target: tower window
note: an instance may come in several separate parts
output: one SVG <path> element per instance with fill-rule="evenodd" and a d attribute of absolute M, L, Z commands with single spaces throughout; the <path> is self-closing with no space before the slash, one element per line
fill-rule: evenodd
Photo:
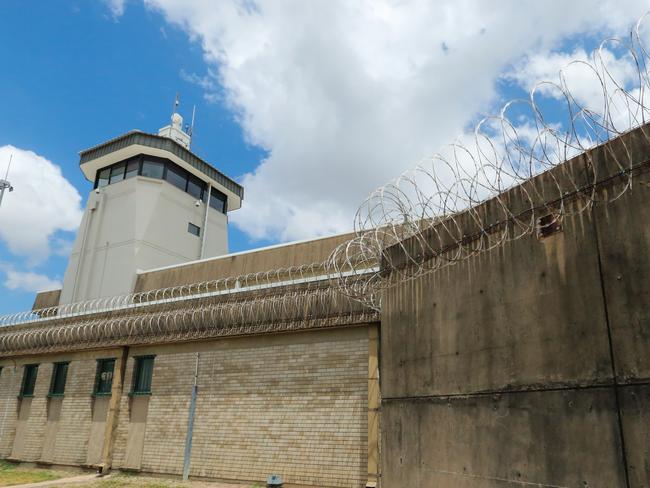
<path fill-rule="evenodd" d="M 135 359 L 132 387 L 132 394 L 137 395 L 146 395 L 151 394 L 152 373 L 153 373 L 154 356 L 142 356 L 133 358 Z"/>
<path fill-rule="evenodd" d="M 201 231 L 200 227 L 194 224 L 190 223 L 188 223 L 188 232 L 196 236 L 200 236 L 200 231 Z"/>
<path fill-rule="evenodd" d="M 205 185 L 203 181 L 196 177 L 191 174 L 188 181 L 187 189 L 186 191 L 196 199 L 198 200 L 202 199 L 202 193 L 203 195 Z"/>
<path fill-rule="evenodd" d="M 172 184 L 183 191 L 185 191 L 187 186 L 188 175 L 186 171 L 181 168 L 174 166 L 168 165 L 165 179 Z"/>
<path fill-rule="evenodd" d="M 110 172 L 110 168 L 106 168 L 99 172 L 97 183 L 97 188 L 101 188 L 108 185 L 109 184 Z"/>
<path fill-rule="evenodd" d="M 49 394 L 51 396 L 63 396 L 65 389 L 66 382 L 69 363 L 67 362 L 54 363 L 54 364 Z"/>
<path fill-rule="evenodd" d="M 140 164 L 139 158 L 133 158 L 127 162 L 127 164 L 125 178 L 126 179 L 136 176 L 139 172 Z"/>
<path fill-rule="evenodd" d="M 32 397 L 34 393 L 38 370 L 38 364 L 30 364 L 24 366 L 24 371 L 20 394 L 21 397 Z"/>
<path fill-rule="evenodd" d="M 163 179 L 164 169 L 164 163 L 148 160 L 144 160 L 142 166 L 142 176 L 159 179 Z"/>
<path fill-rule="evenodd" d="M 97 362 L 97 366 L 94 391 L 93 394 L 97 396 L 111 395 L 113 373 L 114 375 L 115 359 L 111 358 L 109 359 L 99 359 Z"/>
<path fill-rule="evenodd" d="M 227 209 L 226 205 L 227 199 L 226 195 L 213 188 L 212 188 L 210 196 L 210 206 L 219 212 L 226 213 Z"/>
<path fill-rule="evenodd" d="M 111 168 L 110 180 L 110 184 L 113 184 L 120 181 L 124 179 L 125 165 L 124 163 L 119 163 Z"/>
<path fill-rule="evenodd" d="M 108 185 L 139 175 L 156 179 L 164 179 L 181 190 L 189 194 L 196 200 L 207 201 L 206 183 L 202 179 L 192 174 L 170 160 L 149 156 L 139 155 L 124 161 L 119 162 L 100 170 L 96 173 L 95 188 L 102 188 Z M 222 213 L 227 213 L 227 196 L 215 188 L 212 188 L 209 206 Z"/>

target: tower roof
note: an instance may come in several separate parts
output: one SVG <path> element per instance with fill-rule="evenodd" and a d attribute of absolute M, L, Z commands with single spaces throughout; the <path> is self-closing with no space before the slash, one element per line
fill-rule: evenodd
<path fill-rule="evenodd" d="M 94 181 L 97 170 L 109 165 L 117 161 L 143 152 L 147 154 L 155 155 L 170 156 L 187 169 L 199 176 L 209 179 L 211 184 L 236 197 L 239 204 L 244 195 L 244 188 L 234 180 L 228 177 L 184 146 L 167 137 L 143 132 L 138 130 L 133 130 L 110 140 L 80 152 L 80 167 L 86 178 L 90 181 Z"/>

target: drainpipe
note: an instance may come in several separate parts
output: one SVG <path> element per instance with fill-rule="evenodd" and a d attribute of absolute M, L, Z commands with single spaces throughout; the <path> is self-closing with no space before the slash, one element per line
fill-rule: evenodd
<path fill-rule="evenodd" d="M 192 442 L 196 405 L 198 385 L 198 376 L 200 353 L 196 352 L 196 361 L 193 388 L 192 388 L 191 399 L 188 418 L 188 424 L 185 443 L 183 471 L 182 479 L 186 481 L 189 477 L 189 476 Z"/>
<path fill-rule="evenodd" d="M 204 219 L 203 227 L 202 231 L 201 244 L 199 256 L 199 259 L 203 259 L 205 254 L 205 246 L 207 233 L 208 219 L 208 214 L 210 206 L 211 188 L 211 184 L 208 183 L 208 189 Z"/>
<path fill-rule="evenodd" d="M 89 203 L 87 211 L 87 217 L 84 229 L 77 266 L 74 279 L 71 301 L 71 303 L 78 301 L 77 295 L 79 291 L 79 282 L 81 269 L 85 261 L 85 256 L 87 245 L 88 235 L 95 212 L 100 204 L 104 199 L 104 194 L 101 190 L 97 189 L 90 196 L 95 200 Z"/>

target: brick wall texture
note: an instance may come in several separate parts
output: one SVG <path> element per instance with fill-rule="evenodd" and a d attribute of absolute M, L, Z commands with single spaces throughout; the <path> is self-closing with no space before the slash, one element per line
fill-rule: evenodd
<path fill-rule="evenodd" d="M 47 462 L 64 465 L 85 465 L 92 416 L 93 402 L 92 391 L 95 377 L 96 359 L 100 357 L 107 357 L 107 353 L 79 354 L 72 353 L 67 355 L 32 357 L 15 362 L 0 361 L 2 368 L 0 375 L 0 457 L 33 462 Z M 48 398 L 53 365 L 57 361 L 70 361 L 65 390 L 64 399 Z M 23 378 L 24 364 L 39 363 L 36 385 L 33 398 L 18 399 Z M 54 402 L 60 402 L 60 410 L 55 409 Z"/>
<path fill-rule="evenodd" d="M 190 475 L 227 480 L 265 481 L 269 474 L 280 474 L 286 483 L 332 487 L 363 487 L 367 479 L 368 367 L 368 327 L 225 339 L 216 341 L 129 349 L 113 452 L 113 467 L 181 475 L 191 395 L 198 353 L 198 387 Z M 98 353 L 71 361 L 67 384 L 56 432 L 54 450 L 42 445 L 53 419 L 48 423 L 47 396 L 52 366 L 50 357 L 32 358 L 30 362 L 41 362 L 35 395 L 28 421 L 22 430 L 25 434 L 20 460 L 40 460 L 45 451 L 55 464 L 85 464 L 93 405 L 92 391 L 97 357 L 112 357 L 106 353 Z M 17 395 L 22 377 L 21 366 L 13 387 L 9 364 L 0 376 L 0 430 L 6 409 L 5 432 L 0 438 L 0 457 L 10 457 L 17 426 Z M 151 396 L 131 396 L 134 356 L 155 354 Z"/>
<path fill-rule="evenodd" d="M 0 371 L 0 458 L 8 458 L 12 452 L 17 416 L 17 389 L 20 384 L 22 369 L 14 368 L 13 363 L 0 363 L 3 367 Z"/>

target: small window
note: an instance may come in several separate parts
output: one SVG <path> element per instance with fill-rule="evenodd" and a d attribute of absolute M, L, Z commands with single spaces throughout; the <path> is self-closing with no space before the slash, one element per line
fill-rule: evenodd
<path fill-rule="evenodd" d="M 61 362 L 59 363 L 54 363 L 49 395 L 52 396 L 63 396 L 64 394 L 67 376 L 69 362 Z"/>
<path fill-rule="evenodd" d="M 106 168 L 102 170 L 99 173 L 97 181 L 97 188 L 101 188 L 108 185 L 109 184 L 110 172 L 110 168 Z"/>
<path fill-rule="evenodd" d="M 200 236 L 200 227 L 195 225 L 196 224 L 188 223 L 188 232 L 196 236 Z"/>
<path fill-rule="evenodd" d="M 166 180 L 170 183 L 185 192 L 187 185 L 188 175 L 186 171 L 181 168 L 175 166 L 170 164 L 167 168 Z"/>
<path fill-rule="evenodd" d="M 135 357 L 134 371 L 133 375 L 132 394 L 137 395 L 146 395 L 151 393 L 151 386 L 154 360 L 154 356 L 142 356 L 140 357 Z"/>
<path fill-rule="evenodd" d="M 136 176 L 139 172 L 139 158 L 135 158 L 127 162 L 126 172 L 125 175 L 125 179 L 127 179 Z"/>
<path fill-rule="evenodd" d="M 38 364 L 30 364 L 24 366 L 24 371 L 22 384 L 20 394 L 21 397 L 32 397 L 34 394 L 35 385 L 37 377 L 38 368 Z"/>
<path fill-rule="evenodd" d="M 112 359 L 99 359 L 97 362 L 97 367 L 94 391 L 94 395 L 102 396 L 111 394 L 113 374 L 114 374 L 115 359 L 111 358 Z"/>
<path fill-rule="evenodd" d="M 159 179 L 163 179 L 164 169 L 164 164 L 160 162 L 148 160 L 144 160 L 142 166 L 142 176 Z"/>
<path fill-rule="evenodd" d="M 120 181 L 124 179 L 125 166 L 124 162 L 116 165 L 111 168 L 110 180 L 110 184 L 113 184 Z"/>
<path fill-rule="evenodd" d="M 204 182 L 195 176 L 191 175 L 188 182 L 187 189 L 187 193 L 188 193 L 198 200 L 201 200 L 204 187 Z"/>
<path fill-rule="evenodd" d="M 216 210 L 222 213 L 226 213 L 227 208 L 226 207 L 227 196 L 213 188 L 210 195 L 210 206 Z"/>

